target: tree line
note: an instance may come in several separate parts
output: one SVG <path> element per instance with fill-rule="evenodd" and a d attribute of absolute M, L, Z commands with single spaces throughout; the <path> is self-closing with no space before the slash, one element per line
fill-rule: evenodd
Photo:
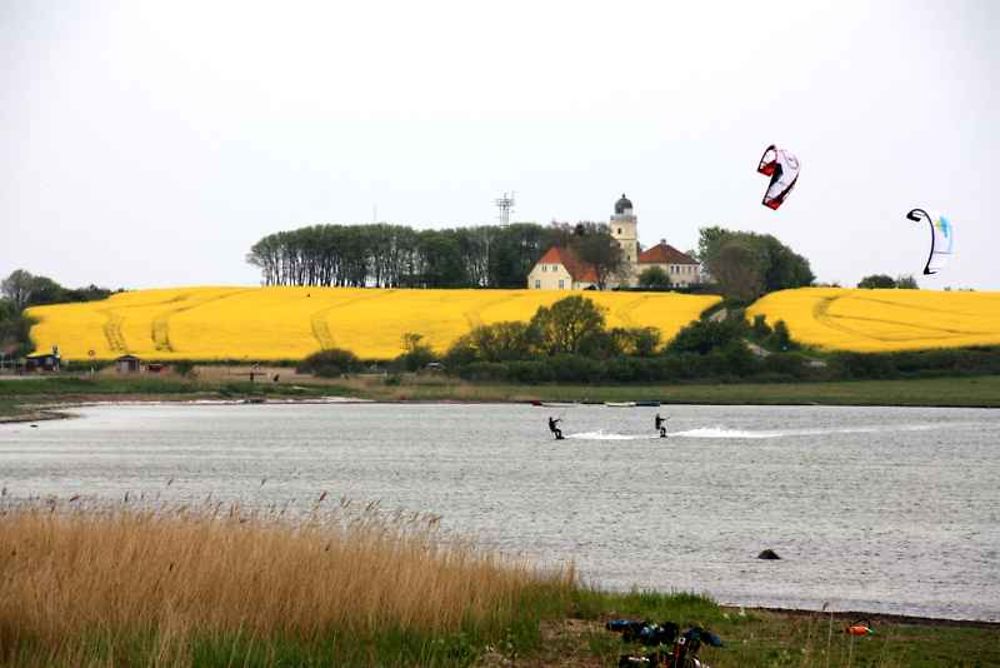
<path fill-rule="evenodd" d="M 415 230 L 406 226 L 381 223 L 364 225 L 316 225 L 267 235 L 252 246 L 246 260 L 260 269 L 263 284 L 271 286 L 398 287 L 442 288 L 521 288 L 537 258 L 560 237 L 557 229 L 531 223 L 436 230 Z"/>
<path fill-rule="evenodd" d="M 32 306 L 71 302 L 82 302 L 103 299 L 112 294 L 111 290 L 92 285 L 82 288 L 67 288 L 47 277 L 33 274 L 23 269 L 17 269 L 0 282 L 0 351 L 6 356 L 13 356 L 27 353 L 31 348 L 29 333 L 32 321 L 22 312 Z"/>
<path fill-rule="evenodd" d="M 515 223 L 508 226 L 485 226 L 430 230 L 415 230 L 406 226 L 383 223 L 360 225 L 316 225 L 267 235 L 253 245 L 246 257 L 247 262 L 260 269 L 263 284 L 271 286 L 308 286 L 410 288 L 523 288 L 534 264 L 549 247 L 556 245 L 571 247 L 582 260 L 594 266 L 602 287 L 623 269 L 623 255 L 605 223 L 582 222 L 575 225 L 555 222 L 547 226 L 531 223 Z"/>

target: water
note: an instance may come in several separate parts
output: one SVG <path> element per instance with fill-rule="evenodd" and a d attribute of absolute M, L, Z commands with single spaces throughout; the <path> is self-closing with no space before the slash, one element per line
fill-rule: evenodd
<path fill-rule="evenodd" d="M 442 514 L 444 526 L 504 552 L 526 555 L 545 565 L 573 560 L 586 581 L 607 589 L 643 588 L 705 592 L 724 603 L 877 612 L 1000 621 L 1000 412 L 981 409 L 665 406 L 669 439 L 655 438 L 652 408 L 537 408 L 524 405 L 296 405 L 158 405 L 89 407 L 78 411 L 85 419 L 0 426 L 0 481 L 9 497 L 85 495 L 113 499 L 142 492 L 176 502 L 212 498 L 259 505 L 275 502 L 309 505 L 324 491 L 359 501 L 381 499 L 381 506 Z M 544 423 L 549 414 L 562 417 L 566 440 L 551 440 Z M 755 556 L 768 547 L 784 559 L 763 562 Z"/>

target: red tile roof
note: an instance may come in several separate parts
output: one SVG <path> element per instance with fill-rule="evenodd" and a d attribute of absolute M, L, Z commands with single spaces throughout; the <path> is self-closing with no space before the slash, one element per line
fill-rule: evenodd
<path fill-rule="evenodd" d="M 699 262 L 668 244 L 662 242 L 644 251 L 639 254 L 638 263 L 643 264 L 699 264 Z"/>
<path fill-rule="evenodd" d="M 582 282 L 597 283 L 597 276 L 593 266 L 581 260 L 569 249 L 557 246 L 551 246 L 535 264 L 560 264 L 564 266 L 574 281 Z"/>

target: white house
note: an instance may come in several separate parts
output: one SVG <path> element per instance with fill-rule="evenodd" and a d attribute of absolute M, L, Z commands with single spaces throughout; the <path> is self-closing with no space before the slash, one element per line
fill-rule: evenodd
<path fill-rule="evenodd" d="M 568 248 L 553 246 L 538 260 L 528 276 L 528 289 L 551 289 L 582 290 L 594 286 L 597 280 L 596 272 L 592 266 L 579 260 Z"/>
<path fill-rule="evenodd" d="M 637 234 L 637 217 L 634 213 L 632 202 L 624 195 L 615 203 L 609 226 L 611 235 L 621 247 L 625 256 L 626 268 L 623 279 L 617 282 L 612 279 L 608 283 L 608 288 L 620 285 L 635 286 L 642 272 L 651 267 L 659 267 L 665 271 L 674 286 L 685 286 L 702 282 L 702 273 L 698 261 L 668 244 L 661 238 L 660 243 L 646 250 L 642 250 Z M 596 285 L 596 274 L 592 266 L 579 260 L 566 248 L 552 247 L 538 260 L 529 274 L 527 288 L 532 289 L 585 289 Z"/>

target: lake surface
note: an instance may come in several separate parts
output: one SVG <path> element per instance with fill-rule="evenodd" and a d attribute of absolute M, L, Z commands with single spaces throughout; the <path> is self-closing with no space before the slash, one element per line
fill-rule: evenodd
<path fill-rule="evenodd" d="M 0 480 L 8 498 L 81 495 L 111 499 L 143 493 L 171 501 L 215 499 L 258 505 L 289 502 L 307 507 L 324 491 L 358 501 L 381 500 L 381 506 L 441 514 L 443 526 L 504 552 L 528 555 L 544 565 L 573 560 L 586 581 L 607 589 L 643 588 L 707 592 L 722 603 L 817 609 L 852 610 L 1000 621 L 1000 411 L 988 409 L 670 406 L 658 410 L 669 418 L 667 439 L 656 439 L 652 421 L 657 409 L 592 406 L 542 408 L 523 405 L 391 404 L 269 405 L 103 405 L 76 410 L 84 419 L 0 426 Z M 544 423 L 549 414 L 562 417 L 567 440 L 552 440 Z M 784 559 L 764 562 L 755 557 L 767 547 Z"/>

